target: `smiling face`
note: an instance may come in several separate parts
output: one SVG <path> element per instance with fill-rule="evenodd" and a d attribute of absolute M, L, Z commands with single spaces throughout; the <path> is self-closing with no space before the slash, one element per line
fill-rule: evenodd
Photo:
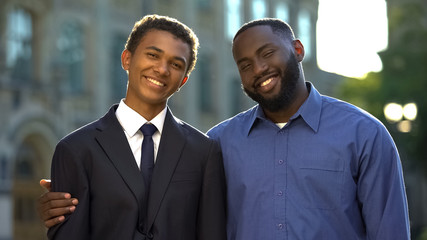
<path fill-rule="evenodd" d="M 265 110 L 272 112 L 276 112 L 288 108 L 295 100 L 298 93 L 298 88 L 301 87 L 299 62 L 303 59 L 295 56 L 293 48 L 295 44 L 299 44 L 299 41 L 294 41 L 286 39 L 278 33 L 274 33 L 269 25 L 258 25 L 249 28 L 240 33 L 234 40 L 233 47 L 233 55 L 239 71 L 244 91 Z"/>
<path fill-rule="evenodd" d="M 141 40 L 133 54 L 128 50 L 124 50 L 122 54 L 122 68 L 128 72 L 128 87 L 125 102 L 127 105 L 142 115 L 155 115 L 166 107 L 167 99 L 184 84 L 187 78 L 186 72 L 189 65 L 190 51 L 190 46 L 183 41 L 167 31 L 151 29 L 147 32 Z"/>

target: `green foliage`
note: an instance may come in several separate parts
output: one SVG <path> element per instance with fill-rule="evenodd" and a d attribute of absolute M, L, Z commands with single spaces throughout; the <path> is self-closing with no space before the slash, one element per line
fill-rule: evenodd
<path fill-rule="evenodd" d="M 340 87 L 339 86 L 340 91 L 338 92 L 339 98 L 349 102 L 369 112 L 380 119 L 382 113 L 383 103 L 379 95 L 377 95 L 381 93 L 380 89 L 381 87 L 381 78 L 379 73 L 369 73 L 365 79 L 345 78 Z"/>
<path fill-rule="evenodd" d="M 427 240 L 427 227 L 423 229 L 422 233 L 418 236 L 417 240 Z"/>

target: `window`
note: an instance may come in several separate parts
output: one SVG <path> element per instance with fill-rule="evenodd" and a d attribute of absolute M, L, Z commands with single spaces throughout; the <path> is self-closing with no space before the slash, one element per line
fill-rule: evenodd
<path fill-rule="evenodd" d="M 278 3 L 276 7 L 276 11 L 275 13 L 277 18 L 278 18 L 286 22 L 289 22 L 289 9 L 287 4 L 280 2 L 282 3 Z"/>
<path fill-rule="evenodd" d="M 6 67 L 10 70 L 13 81 L 18 84 L 29 82 L 32 72 L 32 40 L 33 35 L 32 28 L 32 18 L 29 12 L 21 8 L 16 8 L 9 13 L 7 17 L 7 38 Z"/>
<path fill-rule="evenodd" d="M 242 89 L 241 81 L 239 77 L 233 77 L 229 83 L 229 94 L 231 95 L 230 99 L 231 104 L 230 111 L 229 115 L 234 115 L 238 113 L 243 110 L 244 106 L 244 102 L 246 99 L 246 97 L 243 92 Z"/>
<path fill-rule="evenodd" d="M 305 52 L 305 57 L 306 59 L 310 59 L 311 55 L 311 43 L 312 39 L 311 32 L 311 18 L 310 13 L 306 10 L 301 10 L 298 17 L 298 37 L 301 41 L 303 43 Z"/>
<path fill-rule="evenodd" d="M 231 39 L 233 38 L 235 33 L 237 32 L 241 25 L 241 0 L 227 0 L 227 24 L 226 29 L 227 33 L 226 36 Z"/>
<path fill-rule="evenodd" d="M 37 156 L 36 152 L 35 151 L 32 147 L 27 144 L 23 144 L 19 149 L 20 149 L 17 156 L 15 168 L 15 177 L 21 179 L 32 179 L 34 176 L 34 170 L 35 156 Z"/>
<path fill-rule="evenodd" d="M 198 6 L 200 10 L 208 10 L 212 8 L 212 0 L 198 0 Z"/>
<path fill-rule="evenodd" d="M 252 15 L 253 19 L 258 19 L 266 17 L 267 13 L 267 9 L 266 4 L 264 0 L 253 0 L 252 5 Z"/>
<path fill-rule="evenodd" d="M 3 181 L 7 180 L 8 176 L 8 171 L 9 171 L 8 167 L 8 163 L 6 158 L 5 156 L 1 156 L 0 159 L 0 180 Z M 0 186 L 1 188 L 1 183 Z"/>
<path fill-rule="evenodd" d="M 59 51 L 59 55 L 58 57 L 61 74 L 60 76 L 63 82 L 61 84 L 65 92 L 72 93 L 81 93 L 83 90 L 83 64 L 85 57 L 83 36 L 83 32 L 82 28 L 79 23 L 73 22 L 69 22 L 62 24 L 59 37 L 56 44 Z"/>
<path fill-rule="evenodd" d="M 126 71 L 122 69 L 121 64 L 121 54 L 124 49 L 125 44 L 127 40 L 127 35 L 116 35 L 113 40 L 112 46 L 111 57 L 112 61 L 111 62 L 112 66 L 110 68 L 112 72 L 111 76 L 111 85 L 112 93 L 111 95 L 114 101 L 117 102 L 121 99 L 125 97 L 128 77 Z"/>
<path fill-rule="evenodd" d="M 200 81 L 199 84 L 200 89 L 199 94 L 199 109 L 203 112 L 208 112 L 212 111 L 213 108 L 212 103 L 212 74 L 210 66 L 211 66 L 211 59 L 206 55 L 201 55 L 198 59 L 198 64 L 197 62 L 198 68 L 199 77 Z"/>

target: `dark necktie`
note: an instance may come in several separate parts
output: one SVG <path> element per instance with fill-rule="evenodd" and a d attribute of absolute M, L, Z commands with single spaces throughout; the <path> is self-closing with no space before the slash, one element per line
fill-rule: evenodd
<path fill-rule="evenodd" d="M 147 191 L 148 193 L 150 185 L 152 173 L 154 166 L 154 144 L 152 139 L 152 135 L 157 131 L 157 129 L 153 124 L 147 123 L 140 128 L 140 129 L 142 133 L 144 136 L 142 144 L 141 153 L 141 160 L 140 164 L 141 172 L 143 176 Z"/>

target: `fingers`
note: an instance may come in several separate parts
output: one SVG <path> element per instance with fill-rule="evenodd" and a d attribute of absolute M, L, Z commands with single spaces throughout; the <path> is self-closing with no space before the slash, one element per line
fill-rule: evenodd
<path fill-rule="evenodd" d="M 50 204 L 54 204 L 50 202 L 54 202 L 55 204 L 59 204 L 64 203 L 60 200 L 69 200 L 71 199 L 71 195 L 69 193 L 59 192 L 46 192 L 39 198 L 39 202 L 42 204 L 48 203 Z M 53 207 L 60 207 L 60 205 L 56 205 Z"/>
<path fill-rule="evenodd" d="M 51 191 L 51 180 L 47 179 L 41 179 L 40 182 L 40 186 L 41 186 L 49 191 Z"/>
<path fill-rule="evenodd" d="M 59 216 L 61 217 L 55 217 L 57 218 L 50 219 L 46 221 L 44 221 L 44 223 L 45 227 L 49 228 L 64 221 L 65 219 L 65 217 L 63 216 Z"/>
<path fill-rule="evenodd" d="M 55 192 L 46 192 L 39 198 L 37 204 L 37 208 L 39 216 L 44 223 L 46 227 L 50 227 L 55 225 L 64 221 L 65 219 L 64 215 L 69 214 L 75 211 L 75 205 L 79 204 L 77 198 L 71 198 L 71 195 L 69 193 Z"/>

